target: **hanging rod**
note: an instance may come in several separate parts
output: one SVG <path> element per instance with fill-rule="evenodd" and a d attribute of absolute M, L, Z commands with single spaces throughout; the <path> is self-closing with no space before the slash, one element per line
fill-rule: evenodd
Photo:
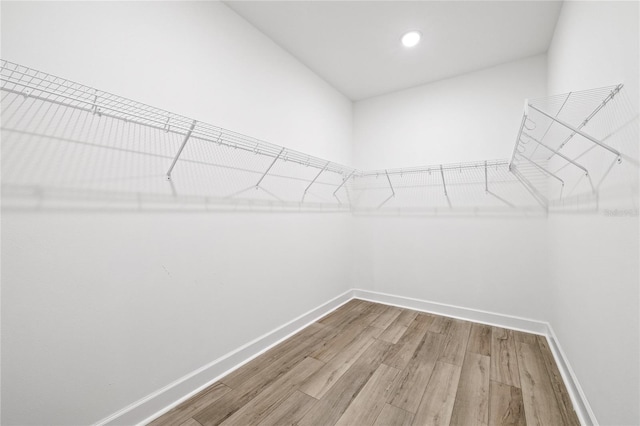
<path fill-rule="evenodd" d="M 610 101 L 616 96 L 623 87 L 623 84 L 620 84 L 615 87 L 603 101 L 592 111 L 590 115 L 585 118 L 577 128 L 579 130 L 580 130 L 589 123 L 590 120 Z M 560 145 L 558 149 L 559 150 L 561 149 L 575 136 L 576 132 L 572 132 Z M 549 159 L 553 156 L 552 155 Z"/>
<path fill-rule="evenodd" d="M 613 153 L 617 156 L 619 162 L 621 162 L 621 156 L 620 152 L 613 148 L 607 145 L 590 135 L 565 122 L 564 121 L 552 116 L 549 114 L 530 104 L 529 103 L 529 107 L 556 122 L 560 124 L 570 130 L 582 136 L 592 142 Z"/>
<path fill-rule="evenodd" d="M 536 162 L 520 153 L 517 153 L 518 156 L 522 158 L 547 175 L 551 177 L 552 177 L 560 182 L 563 187 L 565 184 L 564 180 L 548 170 L 544 167 L 540 165 Z"/>
<path fill-rule="evenodd" d="M 573 160 L 556 150 L 543 143 L 534 137 L 523 131 L 523 135 L 532 140 L 540 146 L 552 152 L 569 163 L 582 170 L 588 176 L 589 174 L 588 169 Z M 521 156 L 523 154 L 519 153 Z"/>

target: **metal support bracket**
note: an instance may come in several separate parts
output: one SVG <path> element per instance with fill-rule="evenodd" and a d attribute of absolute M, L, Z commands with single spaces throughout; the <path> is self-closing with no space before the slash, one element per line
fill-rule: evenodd
<path fill-rule="evenodd" d="M 175 157 L 174 158 L 172 163 L 166 175 L 168 180 L 171 180 L 171 173 L 177 162 L 179 157 L 191 135 L 196 125 L 197 121 L 195 120 L 194 119 L 188 131 L 185 136 L 181 145 Z"/>
<path fill-rule="evenodd" d="M 95 92 L 94 94 L 93 103 L 91 109 L 92 114 L 94 115 L 98 113 L 97 100 L 98 99 L 97 92 L 93 91 Z"/>
<path fill-rule="evenodd" d="M 548 200 L 541 194 L 539 192 L 528 180 L 521 175 L 515 166 L 512 166 L 509 170 L 518 180 L 523 186 L 543 209 L 548 213 Z"/>
<path fill-rule="evenodd" d="M 445 196 L 449 197 L 448 196 L 447 189 L 446 187 L 446 184 L 443 171 L 443 167 L 444 166 L 440 165 L 440 169 L 443 186 Z"/>
<path fill-rule="evenodd" d="M 304 201 L 304 199 L 309 189 L 315 182 L 319 177 L 328 167 L 330 163 L 331 162 L 327 162 L 326 164 L 318 173 L 309 184 L 305 189 L 303 194 L 302 201 Z"/>
<path fill-rule="evenodd" d="M 452 207 L 451 201 L 449 198 L 446 186 L 445 177 L 444 179 L 443 167 L 441 163 L 440 168 L 441 176 L 443 185 L 444 193 L 447 200 L 448 205 L 451 210 Z"/>
<path fill-rule="evenodd" d="M 255 186 L 256 189 L 259 188 L 260 183 L 261 183 L 271 169 L 275 164 L 282 154 L 286 148 L 282 148 L 278 154 L 266 170 L 258 181 Z"/>
<path fill-rule="evenodd" d="M 583 170 L 586 176 L 590 176 L 588 170 L 583 166 L 556 150 L 555 150 L 532 136 L 524 132 L 523 134 L 541 146 L 552 152 L 560 157 L 566 161 Z M 521 153 L 518 154 L 522 155 Z"/>
<path fill-rule="evenodd" d="M 395 192 L 388 173 L 386 169 L 385 170 L 385 174 L 389 184 L 391 191 L 392 192 L 390 196 L 383 201 L 377 208 L 378 209 L 379 209 L 387 203 L 390 199 L 395 197 Z"/>
<path fill-rule="evenodd" d="M 512 154 L 510 162 L 510 165 L 514 160 L 515 155 L 517 151 L 517 150 L 523 130 L 525 122 L 527 118 L 526 111 L 523 115 L 519 129 L 518 134 L 514 148 Z M 525 105 L 525 110 L 526 108 L 526 103 Z"/>
<path fill-rule="evenodd" d="M 588 140 L 594 143 L 611 152 L 617 156 L 619 164 L 621 161 L 621 153 L 615 149 L 605 144 L 592 136 L 569 124 L 533 106 L 529 103 L 529 107 L 558 123 L 570 130 L 582 136 Z"/>
<path fill-rule="evenodd" d="M 385 174 L 387 178 L 392 194 L 393 198 L 395 196 L 395 192 L 392 184 L 388 173 L 386 169 L 385 170 Z"/>
<path fill-rule="evenodd" d="M 352 171 L 342 182 L 336 189 L 333 193 L 333 196 L 337 199 L 340 204 L 342 204 L 336 194 L 347 182 L 353 175 L 355 172 L 356 171 Z"/>
<path fill-rule="evenodd" d="M 559 177 L 544 167 L 540 165 L 531 159 L 527 157 L 520 153 L 516 154 L 521 157 L 544 173 L 556 179 L 557 180 L 564 186 L 564 180 Z"/>
<path fill-rule="evenodd" d="M 487 161 L 484 162 L 485 187 L 485 193 L 487 193 L 489 192 L 488 185 L 488 174 Z"/>

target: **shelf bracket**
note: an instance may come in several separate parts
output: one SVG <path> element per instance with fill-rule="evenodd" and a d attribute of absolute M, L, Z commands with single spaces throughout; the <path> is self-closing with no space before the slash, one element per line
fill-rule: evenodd
<path fill-rule="evenodd" d="M 267 169 L 263 174 L 256 184 L 254 188 L 258 189 L 260 184 L 277 161 L 281 156 L 285 149 L 286 148 L 282 148 L 278 154 L 274 159 Z"/>
<path fill-rule="evenodd" d="M 539 192 L 533 185 L 529 183 L 529 181 L 521 175 L 517 169 L 517 167 L 513 166 L 509 170 L 517 179 L 522 185 L 543 209 L 548 213 L 548 202 L 546 198 L 541 194 Z"/>
<path fill-rule="evenodd" d="M 333 196 L 337 199 L 340 204 L 342 204 L 336 194 L 347 182 L 355 172 L 356 171 L 352 171 L 342 182 L 336 189 L 333 193 Z"/>
<path fill-rule="evenodd" d="M 451 208 L 452 208 L 451 200 L 449 198 L 447 191 L 446 184 L 443 171 L 443 167 L 441 163 L 440 166 L 440 171 L 443 185 L 444 193 L 448 203 L 450 209 Z"/>
<path fill-rule="evenodd" d="M 585 175 L 589 176 L 588 170 L 583 166 L 568 157 L 556 150 L 543 143 L 534 137 L 524 132 L 523 134 L 541 146 L 552 152 L 556 155 L 568 162 L 584 171 Z M 523 154 L 519 153 L 521 155 Z"/>
<path fill-rule="evenodd" d="M 385 168 L 385 174 L 389 184 L 391 191 L 392 192 L 390 196 L 383 201 L 377 208 L 378 209 L 379 209 L 387 203 L 391 198 L 395 197 L 395 192 L 392 184 L 387 170 Z"/>
<path fill-rule="evenodd" d="M 442 163 L 440 166 L 440 170 L 443 186 L 445 196 L 448 197 L 448 196 L 445 179 L 444 176 Z"/>
<path fill-rule="evenodd" d="M 525 112 L 522 117 L 521 122 L 519 129 L 518 134 L 516 141 L 509 164 L 511 165 L 511 164 L 514 160 L 517 149 L 520 142 L 521 135 L 523 131 L 525 122 L 526 122 L 527 118 L 526 112 Z M 526 102 L 525 104 L 525 111 L 526 109 Z"/>
<path fill-rule="evenodd" d="M 303 194 L 302 201 L 304 201 L 304 199 L 307 193 L 310 188 L 324 171 L 327 170 L 328 167 L 330 163 L 330 161 L 329 160 L 326 164 L 318 173 L 309 184 L 305 189 Z"/>
<path fill-rule="evenodd" d="M 92 105 L 91 110 L 92 114 L 94 115 L 98 113 L 98 109 L 97 102 L 98 98 L 97 91 L 94 90 L 94 96 Z"/>
<path fill-rule="evenodd" d="M 171 180 L 171 175 L 172 171 L 176 164 L 193 131 L 196 125 L 197 121 L 195 120 L 194 119 L 188 131 L 185 136 L 181 145 L 177 153 L 174 158 L 172 163 L 169 169 L 166 174 L 167 178 L 167 180 Z"/>
<path fill-rule="evenodd" d="M 556 175 L 534 161 L 520 153 L 516 154 L 518 155 L 537 168 L 547 175 L 552 177 L 559 181 L 562 185 L 563 186 L 565 185 L 564 181 Z"/>
<path fill-rule="evenodd" d="M 387 178 L 392 194 L 392 197 L 395 197 L 395 192 L 393 186 L 391 182 L 390 177 L 386 169 L 385 170 L 385 174 Z"/>
<path fill-rule="evenodd" d="M 597 139 L 575 127 L 533 106 L 529 103 L 529 107 L 556 122 L 560 124 L 570 130 L 582 136 L 595 144 L 600 146 L 616 155 L 619 163 L 621 162 L 621 153 L 615 149 L 605 144 Z"/>
<path fill-rule="evenodd" d="M 484 167 L 485 183 L 485 193 L 489 194 L 488 183 L 488 175 L 487 162 L 485 159 L 484 163 Z"/>

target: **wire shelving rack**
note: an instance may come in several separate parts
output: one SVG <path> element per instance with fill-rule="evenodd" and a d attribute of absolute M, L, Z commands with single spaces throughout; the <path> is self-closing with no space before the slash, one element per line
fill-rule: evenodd
<path fill-rule="evenodd" d="M 596 120 L 619 95 L 621 85 L 527 101 L 520 128 L 511 159 L 376 170 L 359 170 L 138 102 L 1 59 L 0 68 L 3 150 L 3 192 L 24 199 L 51 196 L 61 199 L 81 199 L 98 198 L 108 205 L 129 203 L 169 205 L 200 204 L 233 208 L 240 206 L 358 212 L 480 212 L 547 211 L 550 203 L 567 195 L 567 166 L 582 173 L 587 179 L 579 179 L 572 190 L 587 182 L 594 193 L 597 188 L 589 169 L 580 163 L 581 158 L 596 148 L 618 162 L 625 156 L 619 149 L 608 144 L 606 135 L 588 133 Z M 586 152 L 573 154 L 575 147 L 582 147 Z"/>

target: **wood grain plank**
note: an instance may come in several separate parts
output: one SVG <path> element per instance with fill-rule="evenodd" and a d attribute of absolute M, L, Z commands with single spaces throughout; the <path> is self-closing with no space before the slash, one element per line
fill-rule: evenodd
<path fill-rule="evenodd" d="M 330 326 L 337 327 L 341 326 L 344 322 L 349 320 L 356 316 L 369 306 L 368 304 L 361 300 L 357 299 L 354 299 L 341 306 L 318 321 L 318 323 Z"/>
<path fill-rule="evenodd" d="M 373 327 L 369 327 L 353 339 L 341 352 L 309 378 L 300 386 L 300 390 L 308 395 L 317 399 L 321 398 L 349 368 L 358 358 L 374 341 L 374 335 L 380 331 Z"/>
<path fill-rule="evenodd" d="M 523 399 L 527 424 L 532 425 L 563 425 L 563 420 L 543 358 L 539 348 L 537 344 L 531 345 L 525 343 L 517 342 L 516 347 Z"/>
<path fill-rule="evenodd" d="M 259 426 L 273 426 L 294 425 L 316 404 L 317 400 L 301 392 L 296 390 L 284 401 L 279 405 L 267 416 L 259 423 Z"/>
<path fill-rule="evenodd" d="M 350 325 L 340 332 L 330 338 L 324 340 L 324 342 L 314 351 L 310 352 L 309 356 L 310 356 L 326 363 L 332 360 L 337 355 L 342 352 L 345 348 L 363 333 L 364 329 L 361 325 L 350 324 Z M 366 331 L 366 334 L 374 338 L 379 336 L 383 331 L 378 328 L 371 327 L 371 329 Z"/>
<path fill-rule="evenodd" d="M 471 352 L 486 356 L 491 356 L 491 346 L 492 330 L 491 326 L 475 323 L 473 323 L 471 327 L 470 335 L 466 351 Z"/>
<path fill-rule="evenodd" d="M 429 331 L 433 333 L 445 334 L 445 335 L 449 333 L 449 330 L 454 320 L 451 318 L 440 316 L 435 316 L 432 322 L 429 327 Z"/>
<path fill-rule="evenodd" d="M 370 327 L 373 322 L 383 313 L 384 307 L 380 305 L 374 305 L 370 307 L 357 318 L 353 321 L 349 323 L 349 326 L 357 326 L 363 328 Z"/>
<path fill-rule="evenodd" d="M 399 324 L 407 327 L 413 323 L 413 322 L 420 313 L 416 311 L 405 309 L 403 309 L 401 313 L 397 318 L 396 320 Z"/>
<path fill-rule="evenodd" d="M 410 412 L 414 414 L 417 410 L 436 363 L 439 357 L 445 341 L 445 336 L 440 334 L 427 332 L 423 339 L 407 366 L 398 377 L 396 381 L 388 402 L 394 406 Z"/>
<path fill-rule="evenodd" d="M 205 426 L 222 422 L 251 400 L 268 386 L 288 372 L 304 359 L 307 354 L 323 343 L 319 336 L 315 335 L 313 339 L 298 341 L 296 346 L 285 351 L 278 350 L 279 345 L 272 349 L 276 353 L 280 354 L 280 358 L 270 363 L 266 363 L 258 372 L 252 375 L 241 373 L 234 376 L 234 389 L 192 417 Z M 333 330 L 328 327 L 323 327 L 323 330 Z M 227 381 L 227 377 L 220 380 Z M 245 381 L 240 381 L 243 377 Z"/>
<path fill-rule="evenodd" d="M 181 423 L 180 422 L 180 426 L 202 426 L 201 424 L 192 418 L 190 418 L 185 421 Z"/>
<path fill-rule="evenodd" d="M 376 340 L 323 397 L 302 419 L 298 424 L 301 426 L 334 425 L 338 420 L 361 389 L 377 369 L 380 365 L 391 345 L 386 342 Z"/>
<path fill-rule="evenodd" d="M 418 312 L 404 309 L 402 309 L 400 313 L 378 338 L 378 339 L 392 343 L 397 343 L 402 336 L 406 331 L 409 326 L 414 321 L 418 314 Z"/>
<path fill-rule="evenodd" d="M 180 425 L 184 426 L 239 425 L 268 425 L 297 424 L 307 426 L 345 424 L 407 425 L 470 424 L 511 425 L 537 424 L 578 426 L 579 422 L 547 341 L 542 337 L 359 300 L 353 300 L 225 377 L 215 384 L 152 422 L 152 426 Z M 300 390 L 315 377 L 318 400 Z M 489 383 L 487 392 L 486 359 L 489 359 Z"/>
<path fill-rule="evenodd" d="M 579 426 L 580 422 L 575 411 L 570 397 L 552 353 L 547 340 L 545 336 L 536 336 L 543 359 L 559 406 L 563 420 L 563 425 L 574 426 Z"/>
<path fill-rule="evenodd" d="M 431 322 L 431 318 L 425 315 L 417 315 L 404 334 L 391 349 L 388 354 L 383 363 L 391 367 L 401 370 L 405 368 L 411 359 L 417 348 L 424 337 Z"/>
<path fill-rule="evenodd" d="M 247 383 L 252 377 L 263 373 L 265 369 L 269 370 L 274 368 L 278 365 L 286 364 L 293 359 L 294 363 L 315 349 L 316 345 L 322 344 L 324 338 L 327 338 L 338 333 L 338 330 L 315 323 L 304 329 L 300 332 L 278 345 L 247 363 L 243 367 L 232 372 L 220 380 L 233 389 L 239 388 L 243 383 Z"/>
<path fill-rule="evenodd" d="M 220 382 L 216 382 L 188 400 L 180 404 L 162 416 L 149 423 L 149 426 L 172 426 L 188 420 L 194 414 L 216 401 L 232 389 Z"/>
<path fill-rule="evenodd" d="M 441 362 L 437 362 L 421 401 L 413 420 L 413 425 L 419 425 L 442 426 L 449 425 L 451 417 L 457 389 L 461 371 L 461 367 L 447 363 Z"/>
<path fill-rule="evenodd" d="M 381 364 L 364 386 L 350 405 L 340 418 L 336 424 L 337 426 L 356 425 L 372 425 L 381 412 L 391 391 L 391 386 L 400 371 L 394 368 Z"/>
<path fill-rule="evenodd" d="M 284 401 L 291 396 L 297 386 L 307 378 L 326 364 L 312 358 L 305 358 L 290 371 L 265 389 L 248 403 L 238 410 L 221 424 L 224 425 L 245 425 L 256 424 L 264 419 Z M 195 417 L 198 422 L 202 423 L 202 421 Z"/>
<path fill-rule="evenodd" d="M 471 326 L 470 322 L 453 319 L 446 338 L 445 346 L 442 351 L 439 361 L 446 362 L 456 365 L 462 366 L 465 354 L 465 351 L 469 337 Z"/>
<path fill-rule="evenodd" d="M 490 361 L 489 357 L 467 351 L 464 359 L 451 419 L 450 426 L 456 426 L 479 425 L 488 425 L 489 419 L 489 396 L 490 374 Z"/>
<path fill-rule="evenodd" d="M 537 335 L 534 334 L 517 331 L 513 331 L 513 332 L 516 342 L 520 342 L 525 343 L 531 345 L 536 345 L 537 343 Z"/>
<path fill-rule="evenodd" d="M 406 331 L 408 327 L 396 322 L 394 322 L 388 327 L 384 330 L 378 338 L 380 340 L 395 344 L 399 341 L 402 336 Z"/>
<path fill-rule="evenodd" d="M 492 327 L 491 354 L 491 380 L 497 381 L 510 386 L 520 387 L 520 378 L 518 366 L 515 342 L 513 331 L 496 327 Z"/>
<path fill-rule="evenodd" d="M 371 326 L 383 329 L 384 330 L 388 328 L 398 317 L 401 313 L 402 309 L 395 307 L 391 306 L 387 306 L 385 311 L 381 313 L 379 317 L 371 323 Z"/>
<path fill-rule="evenodd" d="M 408 412 L 397 407 L 395 407 L 389 404 L 385 404 L 384 408 L 376 420 L 373 426 L 411 426 L 413 419 L 413 413 Z"/>
<path fill-rule="evenodd" d="M 490 387 L 489 420 L 489 426 L 526 426 L 526 422 L 521 389 L 491 380 Z"/>

